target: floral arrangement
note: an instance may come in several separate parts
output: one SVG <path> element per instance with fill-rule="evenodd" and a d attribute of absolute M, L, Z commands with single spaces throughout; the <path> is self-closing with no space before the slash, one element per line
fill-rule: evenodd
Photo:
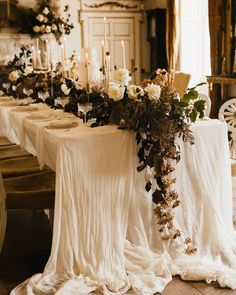
<path fill-rule="evenodd" d="M 157 218 L 157 222 L 162 239 L 167 240 L 174 240 L 181 235 L 180 230 L 176 229 L 173 222 L 174 214 L 173 209 L 180 204 L 179 197 L 172 185 L 176 180 L 171 178 L 171 174 L 174 170 L 174 166 L 180 159 L 181 153 L 175 141 L 176 137 L 180 137 L 185 141 L 194 144 L 194 138 L 190 129 L 190 123 L 195 121 L 197 117 L 202 118 L 204 115 L 205 102 L 202 100 L 193 101 L 198 97 L 198 92 L 193 88 L 189 89 L 182 99 L 180 99 L 177 92 L 170 84 L 168 73 L 164 70 L 158 69 L 153 76 L 152 80 L 147 79 L 142 81 L 141 85 L 127 85 L 130 79 L 127 69 L 121 69 L 114 72 L 114 83 L 110 85 L 107 93 L 100 97 L 101 99 L 93 108 L 87 116 L 87 118 L 96 118 L 96 122 L 93 127 L 112 123 L 118 125 L 118 128 L 133 130 L 136 132 L 136 140 L 139 147 L 138 157 L 140 165 L 137 167 L 138 171 L 146 170 L 146 191 L 152 191 L 152 197 L 154 205 L 154 213 Z M 195 253 L 196 249 L 191 243 L 190 239 L 186 238 L 184 243 L 186 244 L 185 252 L 189 254 Z"/>
<path fill-rule="evenodd" d="M 66 19 L 58 16 L 54 11 L 55 10 L 50 2 L 52 1 L 48 1 L 42 0 L 44 1 L 39 2 L 36 10 L 30 9 L 23 7 L 18 7 L 17 12 L 17 16 L 16 21 L 14 25 L 20 28 L 20 32 L 24 33 L 29 34 L 33 37 L 38 37 L 42 35 L 52 33 L 55 37 L 58 42 L 60 42 L 60 37 L 64 34 L 69 35 L 74 26 L 70 21 L 69 7 L 67 4 L 64 9 L 64 12 L 68 13 Z"/>

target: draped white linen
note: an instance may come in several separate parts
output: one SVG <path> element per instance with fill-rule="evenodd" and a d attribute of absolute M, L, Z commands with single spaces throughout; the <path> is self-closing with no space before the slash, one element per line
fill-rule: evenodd
<path fill-rule="evenodd" d="M 23 117 L 25 134 L 31 139 L 37 153 L 41 153 L 42 163 L 44 162 L 56 170 L 56 197 L 52 248 L 49 260 L 42 274 L 37 274 L 15 288 L 11 293 L 13 295 L 38 294 L 88 294 L 96 289 L 104 294 L 137 294 L 150 295 L 163 290 L 174 274 L 179 274 L 185 280 L 195 280 L 218 281 L 222 287 L 236 288 L 236 236 L 232 223 L 232 201 L 229 150 L 227 139 L 227 125 L 216 120 L 200 121 L 191 126 L 195 139 L 195 145 L 183 143 L 179 138 L 177 141 L 181 148 L 181 160 L 176 167 L 176 182 L 175 187 L 181 198 L 181 205 L 175 211 L 175 226 L 181 230 L 182 237 L 171 243 L 162 241 L 156 227 L 156 221 L 153 215 L 151 195 L 144 192 L 145 174 L 136 172 L 137 162 L 137 148 L 133 132 L 119 130 L 114 126 L 108 126 L 92 129 L 82 126 L 67 131 L 38 128 L 33 127 L 44 124 Z M 185 254 L 182 241 L 189 236 L 198 250 L 196 254 L 190 256 Z M 36 145 L 38 132 L 41 132 L 40 145 Z"/>

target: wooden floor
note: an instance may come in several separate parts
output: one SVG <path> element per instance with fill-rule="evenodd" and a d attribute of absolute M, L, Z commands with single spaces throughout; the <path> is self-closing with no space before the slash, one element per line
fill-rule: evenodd
<path fill-rule="evenodd" d="M 34 213 L 27 211 L 17 211 L 8 213 L 8 224 L 6 237 L 2 254 L 0 257 L 0 295 L 8 295 L 15 286 L 36 273 L 42 272 L 50 253 L 51 233 L 46 215 L 42 212 Z M 236 289 L 235 291 L 219 288 L 218 284 L 214 284 L 208 285 L 203 282 L 184 282 L 176 276 L 161 294 L 166 295 L 236 295 Z"/>

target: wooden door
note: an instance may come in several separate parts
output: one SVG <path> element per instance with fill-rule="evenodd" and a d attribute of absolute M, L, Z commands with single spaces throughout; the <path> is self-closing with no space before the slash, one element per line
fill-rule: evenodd
<path fill-rule="evenodd" d="M 109 51 L 111 56 L 111 70 L 113 70 L 115 66 L 118 68 L 123 68 L 123 55 L 121 43 L 122 39 L 124 41 L 125 55 L 125 59 L 126 67 L 130 72 L 134 65 L 135 56 L 134 41 L 134 19 L 127 17 L 119 17 L 113 18 L 108 16 L 106 19 L 107 45 L 107 51 Z M 102 64 L 102 40 L 104 40 L 104 21 L 103 17 L 93 17 L 89 18 L 88 27 L 89 43 L 89 47 L 94 48 L 97 54 L 97 59 L 100 65 Z"/>

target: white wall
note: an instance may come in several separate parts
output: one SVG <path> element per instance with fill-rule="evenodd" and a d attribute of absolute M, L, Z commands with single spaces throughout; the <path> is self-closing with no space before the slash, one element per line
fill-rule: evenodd
<path fill-rule="evenodd" d="M 80 48 L 81 50 L 81 31 L 79 21 L 79 15 L 80 1 L 78 0 L 60 0 L 61 12 L 61 13 L 63 17 L 63 12 L 65 5 L 69 5 L 70 8 L 69 11 L 71 15 L 70 20 L 73 24 L 74 25 L 74 29 L 71 30 L 71 34 L 67 36 L 66 35 L 67 43 L 67 50 L 68 54 L 72 54 L 74 50 L 78 55 Z M 64 15 L 67 16 L 65 13 Z"/>
<path fill-rule="evenodd" d="M 19 5 L 32 8 L 35 6 L 37 1 L 35 0 L 20 0 L 18 1 Z"/>
<path fill-rule="evenodd" d="M 79 21 L 79 17 L 80 1 L 78 0 L 53 0 L 60 5 L 61 14 L 63 15 L 63 10 L 65 5 L 69 4 L 70 8 L 71 17 L 71 21 L 74 25 L 74 28 L 69 36 L 66 36 L 67 40 L 67 50 L 68 54 L 72 54 L 74 50 L 78 54 L 81 47 L 81 29 Z M 150 70 L 150 46 L 148 41 L 147 43 L 147 26 L 146 15 L 145 10 L 144 12 L 144 21 L 142 25 L 142 63 L 141 67 L 147 72 L 151 71 Z M 166 0 L 144 0 L 144 10 L 160 8 L 166 8 Z M 38 0 L 19 0 L 19 4 L 25 6 L 30 7 L 34 7 L 37 1 Z M 120 3 L 123 0 L 119 0 Z"/>

